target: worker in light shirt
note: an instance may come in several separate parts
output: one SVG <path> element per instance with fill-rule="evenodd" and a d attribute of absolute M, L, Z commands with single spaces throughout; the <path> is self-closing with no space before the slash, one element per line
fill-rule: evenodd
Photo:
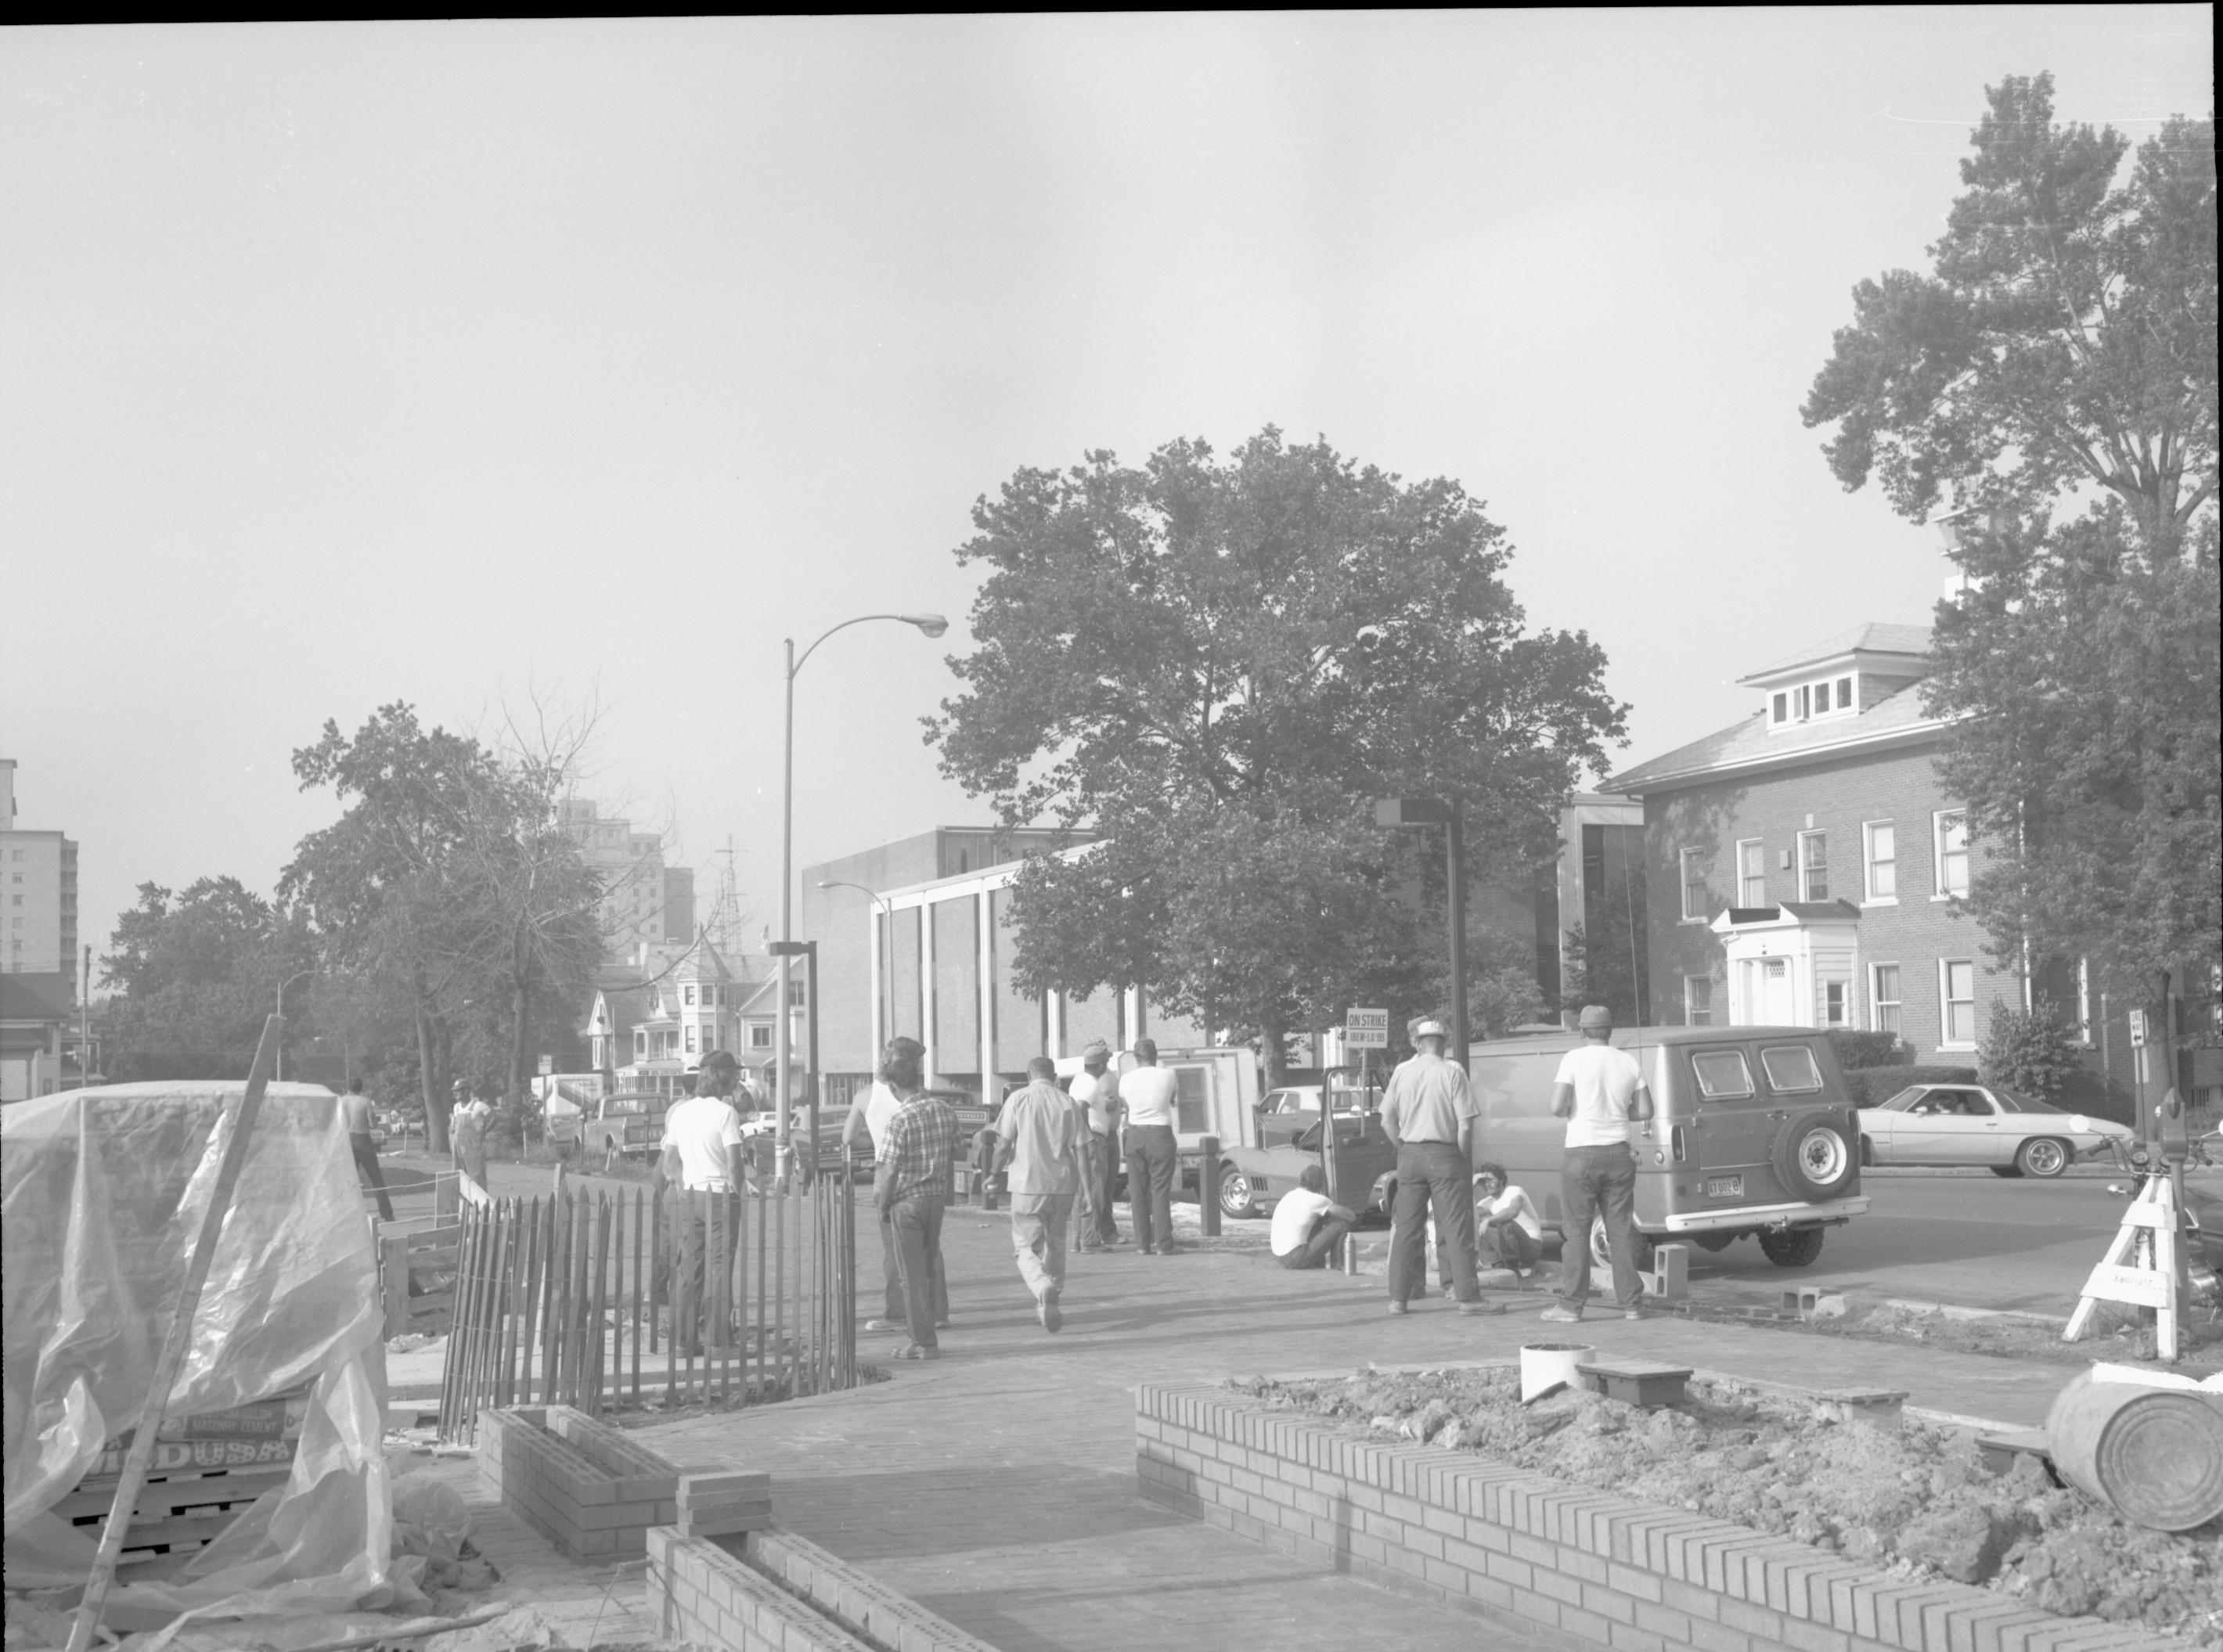
<path fill-rule="evenodd" d="M 1153 1040 L 1138 1039 L 1132 1049 L 1138 1065 L 1120 1078 L 1118 1093 L 1126 1113 L 1126 1153 L 1130 1208 L 1137 1242 L 1143 1254 L 1174 1255 L 1171 1195 L 1177 1164 L 1175 1130 L 1176 1079 L 1171 1071 L 1157 1065 L 1157 1048 Z"/>
<path fill-rule="evenodd" d="M 877 1164 L 885 1140 L 886 1124 L 902 1103 L 886 1080 L 876 1078 L 866 1093 L 853 1102 L 842 1134 L 845 1162 L 853 1162 L 857 1144 L 868 1138 L 872 1160 Z M 873 1332 L 900 1330 L 905 1328 L 907 1310 L 894 1231 L 884 1212 L 878 1222 L 884 1275 L 883 1311 L 866 1321 L 864 1329 Z"/>
<path fill-rule="evenodd" d="M 1354 1213 L 1326 1198 L 1325 1173 L 1319 1165 L 1307 1165 L 1300 1174 L 1300 1188 L 1283 1197 L 1274 1207 L 1269 1239 L 1273 1254 L 1282 1266 L 1294 1271 L 1326 1267 L 1338 1247 L 1357 1222 Z"/>
<path fill-rule="evenodd" d="M 1535 1206 L 1523 1188 L 1510 1184 L 1504 1167 L 1493 1162 L 1479 1165 L 1473 1177 L 1478 1253 L 1482 1260 L 1509 1268 L 1520 1279 L 1540 1258 L 1542 1225 Z"/>
<path fill-rule="evenodd" d="M 1082 1052 L 1083 1070 L 1070 1081 L 1069 1095 L 1088 1112 L 1088 1137 L 1085 1144 L 1085 1178 L 1093 1209 L 1083 1211 L 1076 1247 L 1086 1252 L 1123 1243 L 1112 1212 L 1119 1156 L 1121 1107 L 1117 1080 L 1107 1072 L 1112 1052 L 1104 1039 L 1090 1040 Z"/>
<path fill-rule="evenodd" d="M 1634 1220 L 1635 1161 L 1630 1144 L 1632 1121 L 1649 1121 L 1654 1114 L 1653 1100 L 1636 1058 L 1610 1043 L 1615 1026 L 1608 1007 L 1584 1007 L 1578 1020 L 1584 1043 L 1564 1057 L 1556 1073 L 1550 1110 L 1567 1121 L 1561 1178 L 1565 1215 L 1559 1301 L 1540 1317 L 1561 1323 L 1581 1321 L 1589 1290 L 1591 1259 L 1590 1239 L 1594 1213 L 1602 1212 L 1610 1251 L 1616 1303 L 1625 1319 L 1641 1318 L 1642 1286 L 1636 1261 L 1637 1239 Z"/>

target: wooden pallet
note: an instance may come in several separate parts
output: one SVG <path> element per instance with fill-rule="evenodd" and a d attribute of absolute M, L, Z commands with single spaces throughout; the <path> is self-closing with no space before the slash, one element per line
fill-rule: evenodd
<path fill-rule="evenodd" d="M 289 1460 L 250 1467 L 211 1469 L 148 1477 L 142 1488 L 125 1538 L 123 1558 L 126 1562 L 206 1546 L 259 1497 L 286 1484 L 293 1468 Z M 91 1475 L 57 1504 L 52 1511 L 98 1542 L 106 1524 L 118 1476 Z"/>

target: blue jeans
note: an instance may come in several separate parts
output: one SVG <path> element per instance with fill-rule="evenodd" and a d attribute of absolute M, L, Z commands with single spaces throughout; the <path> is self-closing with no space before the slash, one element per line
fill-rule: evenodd
<path fill-rule="evenodd" d="M 1471 1174 L 1466 1154 L 1455 1145 L 1442 1143 L 1401 1143 L 1398 1150 L 1397 1180 L 1389 1267 L 1389 1293 L 1393 1301 L 1401 1303 L 1426 1291 L 1425 1223 L 1433 1203 L 1439 1253 L 1448 1256 L 1455 1297 L 1461 1302 L 1477 1301 L 1479 1294 L 1476 1266 Z"/>
<path fill-rule="evenodd" d="M 1610 1251 L 1615 1299 L 1623 1310 L 1640 1305 L 1643 1294 L 1637 1262 L 1637 1234 L 1633 1211 L 1636 1173 L 1634 1155 L 1626 1144 L 1567 1148 L 1561 1172 L 1564 1217 L 1560 1299 L 1564 1306 L 1580 1312 L 1589 1291 L 1591 1267 L 1590 1234 L 1595 1212 L 1603 1210 Z"/>

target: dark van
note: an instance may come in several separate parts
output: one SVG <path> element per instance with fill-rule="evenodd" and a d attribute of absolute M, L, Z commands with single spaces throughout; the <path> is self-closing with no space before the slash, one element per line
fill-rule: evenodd
<path fill-rule="evenodd" d="M 1673 1238 L 1717 1252 L 1749 1235 L 1778 1266 L 1803 1267 L 1817 1259 L 1826 1228 L 1867 1212 L 1870 1201 L 1861 1193 L 1856 1114 L 1827 1037 L 1818 1030 L 1791 1027 L 1678 1027 L 1619 1029 L 1611 1041 L 1637 1057 L 1655 1103 L 1654 1119 L 1631 1126 L 1638 1172 L 1634 1209 L 1648 1267 L 1653 1243 Z M 1559 1229 L 1563 1218 L 1559 1184 L 1565 1126 L 1549 1109 L 1558 1064 L 1582 1040 L 1570 1032 L 1494 1040 L 1470 1046 L 1469 1071 L 1482 1115 L 1472 1147 L 1476 1161 L 1496 1160 L 1528 1192 L 1547 1226 Z M 1607 1260 L 1602 1221 L 1590 1236 L 1595 1257 Z"/>

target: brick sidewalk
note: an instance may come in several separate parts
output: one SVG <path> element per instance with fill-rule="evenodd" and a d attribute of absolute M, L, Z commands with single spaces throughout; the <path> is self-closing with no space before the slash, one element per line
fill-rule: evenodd
<path fill-rule="evenodd" d="M 1061 1335 L 1042 1333 L 1011 1261 L 1007 1216 L 959 1207 L 945 1227 L 954 1319 L 939 1364 L 896 1366 L 891 1383 L 748 1413 L 652 1425 L 639 1437 L 671 1460 L 771 1470 L 777 1518 L 1006 1652 L 1252 1643 L 1344 1649 L 1358 1637 L 1389 1634 L 1402 1648 L 1475 1647 L 1477 1625 L 1344 1576 L 1326 1574 L 1143 1503 L 1135 1491 L 1132 1387 L 1138 1382 L 1509 1356 L 1524 1342 L 1571 1328 L 1540 1326 L 1540 1297 L 1502 1317 L 1464 1319 L 1439 1298 L 1401 1320 L 1389 1317 L 1382 1279 L 1284 1272 L 1253 1247 L 1147 1259 L 1127 1250 L 1073 1259 Z M 1604 1347 L 1773 1381 L 1908 1389 L 1915 1404 L 2028 1425 L 2039 1423 L 2066 1370 L 1756 1329 L 1608 1318 L 1584 1324 L 1583 1338 Z M 1489 1628 L 1480 1643 L 1515 1649 L 1538 1643 Z M 877 1292 L 877 1260 L 867 1253 L 860 1291 L 868 1307 Z M 897 1338 L 862 1338 L 866 1357 L 886 1354 Z"/>

